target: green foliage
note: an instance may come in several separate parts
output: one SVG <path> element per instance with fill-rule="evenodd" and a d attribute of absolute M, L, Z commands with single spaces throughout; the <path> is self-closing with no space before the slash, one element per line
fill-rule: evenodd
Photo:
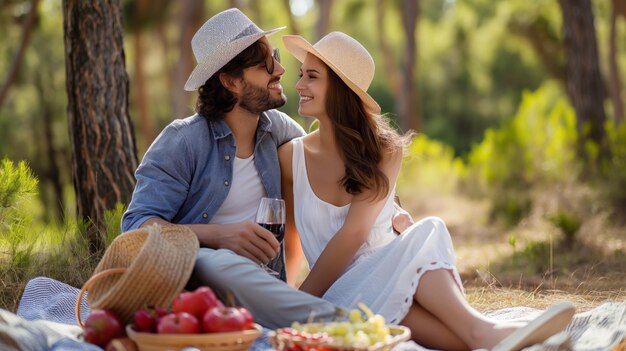
<path fill-rule="evenodd" d="M 0 212 L 0 220 L 5 224 L 4 218 L 9 217 L 3 212 L 19 209 L 20 204 L 30 196 L 36 193 L 37 187 L 37 180 L 32 174 L 24 161 L 20 161 L 16 167 L 11 160 L 5 158 L 1 161 L 0 170 Z"/>
<path fill-rule="evenodd" d="M 473 148 L 468 156 L 468 176 L 466 180 L 466 190 L 471 194 L 489 197 L 493 202 L 492 218 L 501 218 L 510 224 L 514 224 L 527 214 L 533 204 L 529 189 L 557 183 L 566 180 L 576 168 L 575 158 L 576 132 L 574 111 L 560 94 L 558 88 L 551 84 L 546 84 L 535 92 L 525 92 L 517 114 L 513 119 L 499 128 L 488 129 L 482 142 Z"/>
<path fill-rule="evenodd" d="M 552 247 L 550 243 L 544 242 L 531 241 L 531 242 L 527 244 L 523 250 L 514 252 L 509 263 L 504 265 L 504 269 L 518 269 L 522 268 L 526 273 L 535 274 L 542 274 L 552 269 L 551 268 Z"/>
<path fill-rule="evenodd" d="M 508 237 L 508 242 L 511 247 L 515 250 L 517 241 L 516 236 L 514 234 L 510 234 Z"/>
<path fill-rule="evenodd" d="M 529 193 L 516 189 L 508 189 L 493 195 L 492 206 L 489 219 L 492 221 L 503 220 L 506 225 L 511 226 L 515 225 L 530 212 L 532 205 L 532 200 Z"/>
<path fill-rule="evenodd" d="M 0 282 L 0 308 L 11 310 L 15 309 L 23 288 L 27 281 L 37 276 L 47 276 L 78 287 L 90 276 L 99 260 L 99 256 L 92 256 L 89 252 L 84 223 L 79 223 L 72 217 L 67 217 L 61 225 L 42 223 L 38 215 L 37 186 L 38 181 L 24 161 L 20 161 L 17 165 L 5 158 L 0 165 Z M 119 203 L 115 209 L 105 212 L 104 219 L 107 230 L 107 246 L 119 232 L 119 223 L 125 208 Z"/>
<path fill-rule="evenodd" d="M 104 213 L 104 219 L 106 230 L 106 239 L 105 244 L 107 248 L 113 240 L 121 233 L 121 229 L 120 225 L 122 217 L 126 209 L 126 208 L 122 203 L 117 203 L 115 209 L 109 210 Z"/>
<path fill-rule="evenodd" d="M 613 214 L 615 218 L 623 218 L 626 213 L 626 123 L 616 125 L 610 121 L 606 124 L 605 128 L 609 142 L 611 153 L 610 159 L 604 161 L 602 168 L 602 178 L 599 184 L 600 189 L 603 196 L 609 203 L 613 209 Z"/>
<path fill-rule="evenodd" d="M 406 198 L 415 198 L 426 197 L 434 192 L 438 194 L 448 194 L 456 190 L 459 179 L 463 176 L 465 169 L 463 162 L 454 156 L 454 150 L 449 146 L 437 141 L 433 140 L 422 134 L 415 136 L 407 152 L 398 181 L 398 187 L 403 193 L 407 194 Z"/>
<path fill-rule="evenodd" d="M 424 119 L 425 132 L 430 136 L 453 146 L 458 155 L 465 155 L 475 143 L 479 142 L 486 128 L 499 124 L 513 114 L 520 100 L 520 90 L 535 90 L 547 76 L 529 44 L 521 38 L 511 35 L 507 20 L 511 16 L 523 16 L 523 13 L 514 13 L 511 2 L 490 3 L 482 1 L 463 1 L 441 6 L 439 16 L 435 15 L 432 5 L 427 5 L 428 16 L 420 19 L 419 38 L 420 52 L 419 73 L 422 115 Z M 527 11 L 539 6 L 532 3 Z"/>
<path fill-rule="evenodd" d="M 566 245 L 571 247 L 575 240 L 575 236 L 581 226 L 581 222 L 579 218 L 573 214 L 568 213 L 564 211 L 559 211 L 552 214 L 548 214 L 546 217 L 550 222 L 560 229 L 564 236 L 563 240 Z"/>
<path fill-rule="evenodd" d="M 512 277 L 521 275 L 526 276 L 538 275 L 555 277 L 560 276 L 571 279 L 574 275 L 588 280 L 589 271 L 604 272 L 617 272 L 624 271 L 624 267 L 626 255 L 622 249 L 607 251 L 607 247 L 603 245 L 597 245 L 587 241 L 578 240 L 570 244 L 562 240 L 553 240 L 551 236 L 548 240 L 532 240 L 521 245 L 521 249 L 516 249 L 511 256 L 504 257 L 497 262 L 493 262 L 490 268 L 502 274 Z"/>
<path fill-rule="evenodd" d="M 37 186 L 37 180 L 31 173 L 24 161 L 19 162 L 16 167 L 13 162 L 5 158 L 2 161 L 0 167 L 0 247 L 7 247 L 11 265 L 17 267 L 24 267 L 28 265 L 30 261 L 30 254 L 32 251 L 34 243 L 30 240 L 32 216 L 25 211 L 36 192 Z"/>

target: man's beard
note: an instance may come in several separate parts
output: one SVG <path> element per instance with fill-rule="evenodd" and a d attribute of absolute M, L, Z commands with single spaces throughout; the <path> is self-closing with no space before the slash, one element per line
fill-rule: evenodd
<path fill-rule="evenodd" d="M 240 100 L 238 104 L 242 108 L 254 114 L 260 114 L 265 111 L 283 106 L 286 102 L 286 97 L 283 92 L 279 98 L 272 98 L 269 89 L 255 86 L 244 81 L 244 85 Z"/>

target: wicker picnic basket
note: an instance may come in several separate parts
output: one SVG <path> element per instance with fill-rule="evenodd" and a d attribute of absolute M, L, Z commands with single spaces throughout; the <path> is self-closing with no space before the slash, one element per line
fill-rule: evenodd
<path fill-rule="evenodd" d="M 155 351 L 178 350 L 188 347 L 196 348 L 202 351 L 245 351 L 249 349 L 257 338 L 261 335 L 262 328 L 259 324 L 254 324 L 254 329 L 232 332 L 193 334 L 158 334 L 137 332 L 133 330 L 131 325 L 127 325 L 126 330 L 129 338 L 137 344 L 139 351 Z"/>
<path fill-rule="evenodd" d="M 284 333 L 281 333 L 281 329 L 269 332 L 268 337 L 271 341 L 274 347 L 279 351 L 289 351 L 293 350 L 302 351 L 312 351 L 314 350 L 321 351 L 389 351 L 400 343 L 409 339 L 411 335 L 410 331 L 407 327 L 401 326 L 389 326 L 390 333 L 392 337 L 387 343 L 380 343 L 366 347 L 361 347 L 337 344 L 323 339 L 317 340 L 304 339 L 300 337 Z"/>

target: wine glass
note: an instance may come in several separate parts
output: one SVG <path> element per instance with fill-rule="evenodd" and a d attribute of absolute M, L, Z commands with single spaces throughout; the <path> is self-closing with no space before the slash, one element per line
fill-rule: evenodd
<path fill-rule="evenodd" d="M 256 216 L 256 223 L 273 233 L 280 244 L 283 241 L 285 234 L 286 213 L 284 200 L 280 199 L 263 197 L 260 202 Z M 263 264 L 261 266 L 272 275 L 277 276 L 280 274 Z"/>

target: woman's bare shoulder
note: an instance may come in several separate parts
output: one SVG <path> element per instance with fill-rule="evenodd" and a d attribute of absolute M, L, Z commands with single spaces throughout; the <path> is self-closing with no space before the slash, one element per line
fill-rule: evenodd
<path fill-rule="evenodd" d="M 282 145 L 278 147 L 278 156 L 281 163 L 284 158 L 289 158 L 290 160 L 293 151 L 293 147 L 294 141 L 292 140 L 288 142 L 287 142 Z"/>

